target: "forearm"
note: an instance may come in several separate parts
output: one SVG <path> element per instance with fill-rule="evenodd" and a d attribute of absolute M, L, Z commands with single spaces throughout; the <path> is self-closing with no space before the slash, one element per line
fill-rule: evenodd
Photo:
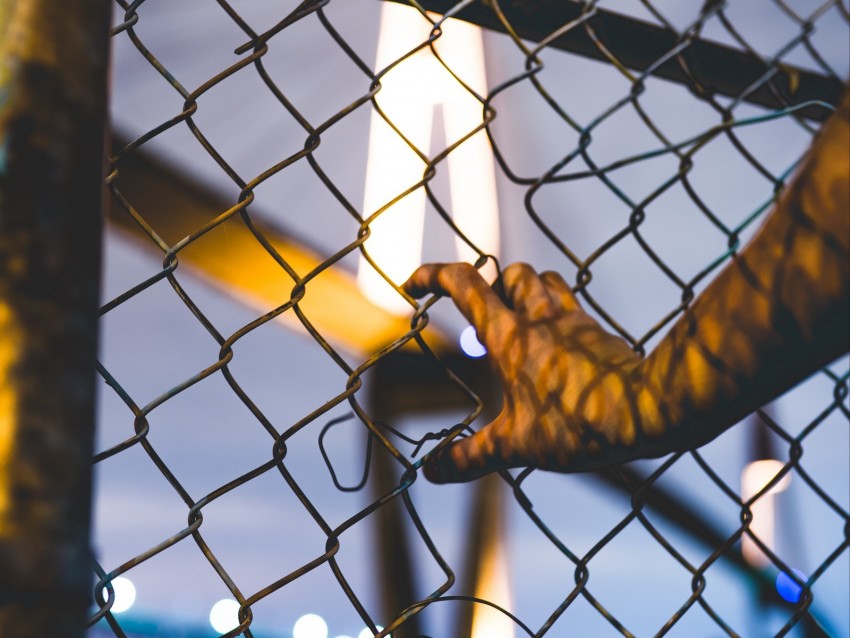
<path fill-rule="evenodd" d="M 690 448 L 708 440 L 838 356 L 850 348 L 850 112 L 846 95 L 841 107 L 819 135 L 806 162 L 754 240 L 744 249 L 702 294 L 638 369 L 637 418 L 647 446 Z"/>

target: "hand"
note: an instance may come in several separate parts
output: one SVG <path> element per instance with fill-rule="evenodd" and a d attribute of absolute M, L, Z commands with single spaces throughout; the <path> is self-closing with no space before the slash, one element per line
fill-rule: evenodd
<path fill-rule="evenodd" d="M 427 264 L 416 270 L 403 287 L 412 296 L 419 299 L 429 293 L 448 295 L 475 328 L 502 383 L 505 401 L 499 417 L 472 436 L 457 440 L 425 465 L 426 476 L 434 482 L 465 481 L 496 470 L 526 466 L 562 471 L 576 471 L 609 464 L 631 457 L 638 438 L 635 415 L 639 394 L 638 371 L 641 360 L 623 340 L 607 332 L 581 308 L 571 289 L 557 273 L 547 271 L 538 275 L 528 264 L 514 263 L 503 270 L 501 278 L 506 299 L 502 300 L 470 264 Z"/>

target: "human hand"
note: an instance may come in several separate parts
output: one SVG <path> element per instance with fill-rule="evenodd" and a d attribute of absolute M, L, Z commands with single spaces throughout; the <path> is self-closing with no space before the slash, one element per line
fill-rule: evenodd
<path fill-rule="evenodd" d="M 511 467 L 528 466 L 560 471 L 576 471 L 612 464 L 630 457 L 638 440 L 636 410 L 640 394 L 638 372 L 641 359 L 624 340 L 609 333 L 582 309 L 568 284 L 555 272 L 537 273 L 527 264 L 515 263 L 502 270 L 504 301 L 469 263 L 427 264 L 417 269 L 403 287 L 412 296 L 419 299 L 429 293 L 449 296 L 477 331 L 504 389 L 504 406 L 498 417 L 472 436 L 455 441 L 425 465 L 426 477 L 435 482 L 467 481 L 490 472 Z"/>

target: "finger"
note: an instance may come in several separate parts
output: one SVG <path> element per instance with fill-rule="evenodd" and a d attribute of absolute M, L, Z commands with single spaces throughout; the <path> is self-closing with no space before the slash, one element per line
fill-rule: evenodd
<path fill-rule="evenodd" d="M 554 317 L 556 307 L 548 290 L 534 269 L 526 263 L 517 262 L 509 265 L 502 271 L 501 278 L 507 300 L 517 313 L 533 321 Z"/>
<path fill-rule="evenodd" d="M 512 458 L 507 458 L 501 435 L 501 426 L 500 422 L 493 422 L 471 436 L 456 440 L 436 454 L 428 459 L 424 466 L 425 475 L 428 480 L 435 483 L 464 482 L 473 480 L 489 473 L 517 465 Z"/>
<path fill-rule="evenodd" d="M 495 292 L 472 266 L 466 263 L 455 263 L 451 264 L 427 264 L 419 267 L 402 287 L 413 297 L 420 298 L 429 292 L 451 297 L 458 309 L 474 327 L 485 348 L 494 353 L 500 351 L 502 343 L 510 332 L 514 321 L 513 313 L 507 308 Z"/>
<path fill-rule="evenodd" d="M 582 308 L 575 294 L 559 273 L 552 271 L 546 271 L 540 274 L 540 279 L 549 291 L 551 298 L 556 301 L 562 310 L 569 312 L 573 312 Z"/>

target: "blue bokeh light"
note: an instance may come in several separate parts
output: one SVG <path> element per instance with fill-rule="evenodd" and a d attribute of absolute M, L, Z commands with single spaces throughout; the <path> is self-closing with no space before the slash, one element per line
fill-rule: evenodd
<path fill-rule="evenodd" d="M 465 354 L 473 358 L 477 358 L 485 355 L 487 352 L 486 348 L 479 342 L 474 326 L 467 326 L 461 333 L 459 340 L 461 348 Z"/>
<path fill-rule="evenodd" d="M 782 598 L 788 602 L 793 603 L 799 602 L 803 589 L 798 583 L 794 581 L 790 575 L 785 572 L 780 572 L 776 579 L 776 587 L 777 591 Z M 808 580 L 804 573 L 796 569 L 791 569 L 799 581 L 804 582 Z"/>

